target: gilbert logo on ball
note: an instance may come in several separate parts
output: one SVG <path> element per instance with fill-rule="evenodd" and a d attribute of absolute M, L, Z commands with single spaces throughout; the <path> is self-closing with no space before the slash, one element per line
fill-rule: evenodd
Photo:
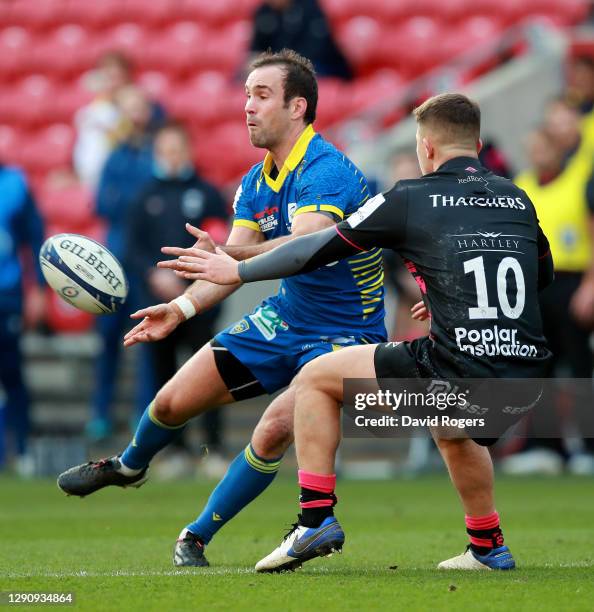
<path fill-rule="evenodd" d="M 106 314 L 116 312 L 125 301 L 128 291 L 128 283 L 122 266 L 113 254 L 101 244 L 85 236 L 74 234 L 58 234 L 47 239 L 43 245 L 39 255 L 42 271 L 46 280 L 62 299 L 79 309 L 94 314 Z"/>

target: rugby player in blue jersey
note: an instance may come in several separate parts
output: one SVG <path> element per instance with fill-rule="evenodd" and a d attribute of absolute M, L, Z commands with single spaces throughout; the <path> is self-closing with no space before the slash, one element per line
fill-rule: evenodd
<path fill-rule="evenodd" d="M 77 466 L 61 474 L 57 484 L 69 495 L 85 496 L 108 485 L 139 487 L 147 479 L 147 467 L 153 456 L 171 442 L 191 418 L 217 406 L 286 388 L 299 370 L 316 357 L 344 347 L 385 341 L 382 254 L 376 247 L 304 275 L 282 281 L 278 294 L 263 301 L 255 310 L 219 334 L 190 359 L 158 393 L 142 417 L 132 441 L 121 455 Z M 294 237 L 318 231 L 350 216 L 370 197 L 366 180 L 352 162 L 313 130 L 317 100 L 317 84 L 311 63 L 291 50 L 257 57 L 246 82 L 246 109 L 248 134 L 253 145 L 267 150 L 266 158 L 246 174 L 236 194 L 234 225 L 223 251 L 240 260 L 261 254 Z M 293 440 L 294 392 L 290 386 L 268 406 L 255 430 L 250 443 L 232 462 L 226 475 L 216 487 L 199 517 L 183 529 L 175 547 L 174 564 L 184 566 L 206 566 L 204 549 L 217 531 L 273 482 L 284 453 Z M 150 307 L 131 315 L 141 321 L 125 338 L 125 346 L 163 339 L 186 319 L 217 304 L 241 285 L 221 286 L 198 280 L 181 296 L 169 303 Z M 213 247 L 207 236 L 190 227 L 199 248 Z M 186 251 L 170 247 L 166 253 L 182 256 Z M 161 265 L 175 269 L 177 260 Z"/>

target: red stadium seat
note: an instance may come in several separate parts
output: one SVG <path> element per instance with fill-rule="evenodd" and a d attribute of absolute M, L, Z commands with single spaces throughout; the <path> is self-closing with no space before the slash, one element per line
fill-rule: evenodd
<path fill-rule="evenodd" d="M 21 25 L 28 30 L 43 30 L 50 29 L 61 23 L 63 18 L 63 9 L 65 4 L 64 0 L 36 0 L 33 2 L 29 0 L 11 0 L 10 18 L 12 23 L 16 25 Z"/>
<path fill-rule="evenodd" d="M 120 23 L 98 35 L 94 53 L 99 53 L 111 50 L 118 50 L 124 53 L 134 61 L 141 63 L 144 56 L 147 45 L 151 37 L 151 33 L 141 26 L 134 23 Z"/>
<path fill-rule="evenodd" d="M 92 92 L 88 88 L 84 86 L 82 78 L 73 82 L 63 84 L 60 88 L 56 96 L 54 109 L 56 118 L 54 121 L 68 123 L 72 122 L 77 110 L 91 101 L 94 97 Z"/>
<path fill-rule="evenodd" d="M 54 85 L 45 75 L 32 75 L 25 78 L 0 99 L 0 121 L 11 122 L 30 128 L 37 127 L 55 119 L 56 115 L 55 95 L 56 91 Z"/>
<path fill-rule="evenodd" d="M 319 80 L 318 87 L 318 101 L 316 127 L 320 131 L 344 118 L 351 112 L 353 89 L 352 85 L 343 83 L 340 79 L 325 78 Z"/>
<path fill-rule="evenodd" d="M 249 140 L 245 122 L 229 122 L 218 127 L 205 134 L 203 138 L 194 143 L 194 149 L 197 166 L 201 171 L 205 178 L 221 185 L 233 180 L 237 180 L 250 169 L 250 167 L 264 158 L 264 150 L 253 147 Z"/>
<path fill-rule="evenodd" d="M 442 57 L 447 60 L 469 50 L 480 50 L 480 48 L 494 42 L 501 33 L 501 26 L 495 19 L 481 16 L 475 16 L 461 23 L 455 28 L 453 26 L 447 32 L 442 44 Z"/>
<path fill-rule="evenodd" d="M 243 2 L 236 0 L 183 0 L 179 9 L 183 19 L 192 21 L 209 24 L 214 26 L 233 22 L 237 20 L 249 18 L 252 12 L 248 3 Z"/>
<path fill-rule="evenodd" d="M 81 24 L 86 28 L 90 30 L 102 29 L 118 23 L 122 21 L 122 0 L 102 0 L 95 2 L 81 2 L 78 0 L 73 0 L 63 5 L 63 19 L 68 22 Z"/>
<path fill-rule="evenodd" d="M 178 89 L 170 99 L 168 105 L 172 115 L 177 116 L 193 124 L 194 129 L 201 127 L 208 128 L 229 119 L 239 120 L 242 116 L 245 97 L 243 90 L 238 91 L 230 85 L 229 80 L 219 72 L 207 71 L 199 74 Z"/>
<path fill-rule="evenodd" d="M 349 20 L 337 29 L 337 37 L 342 48 L 356 70 L 359 74 L 363 74 L 371 72 L 379 65 L 378 56 L 378 44 L 382 37 L 382 27 L 378 21 L 369 17 L 360 16 Z"/>
<path fill-rule="evenodd" d="M 21 165 L 21 150 L 22 134 L 15 126 L 1 124 L 0 127 L 0 163 L 11 165 Z"/>
<path fill-rule="evenodd" d="M 71 161 L 71 157 L 74 140 L 74 130 L 70 125 L 64 124 L 56 124 L 48 127 L 38 133 L 32 134 L 26 143 L 24 143 L 22 149 L 22 160 L 24 165 L 33 172 L 46 172 L 50 169 L 70 165 Z"/>
<path fill-rule="evenodd" d="M 22 74 L 30 69 L 30 56 L 33 49 L 33 40 L 31 34 L 22 27 L 14 26 L 3 29 L 0 33 L 0 79 L 5 78 L 12 78 L 16 75 Z"/>
<path fill-rule="evenodd" d="M 48 74 L 56 74 L 62 77 L 69 77 L 79 73 L 91 67 L 95 58 L 88 33 L 82 26 L 74 24 L 68 24 L 60 27 L 38 42 L 35 46 L 33 56 L 34 70 Z"/>
<path fill-rule="evenodd" d="M 147 40 L 143 54 L 142 62 L 143 66 L 153 69 L 167 71 L 179 74 L 186 74 L 197 69 L 206 64 L 204 56 L 209 35 L 201 25 L 190 22 L 179 22 Z"/>
<path fill-rule="evenodd" d="M 208 39 L 207 48 L 207 59 L 208 65 L 212 68 L 223 72 L 232 78 L 241 68 L 246 57 L 251 33 L 251 24 L 247 21 L 236 21 L 236 22 L 213 33 Z"/>
<path fill-rule="evenodd" d="M 405 89 L 406 82 L 397 70 L 383 69 L 364 79 L 360 79 L 354 84 L 352 93 L 350 97 L 350 107 L 349 111 L 351 114 L 361 112 L 379 103 L 388 103 L 392 100 L 397 100 L 400 93 Z"/>
<path fill-rule="evenodd" d="M 153 71 L 147 71 L 140 73 L 137 77 L 136 82 L 148 95 L 152 100 L 156 100 L 161 102 L 167 100 L 169 97 L 171 89 L 171 80 L 169 74 L 165 72 Z"/>
<path fill-rule="evenodd" d="M 121 0 L 121 15 L 125 21 L 153 26 L 159 26 L 179 19 L 178 12 L 180 5 L 179 0 L 151 0 L 147 2 L 146 0 Z"/>
<path fill-rule="evenodd" d="M 94 317 L 90 314 L 77 309 L 69 304 L 59 297 L 57 293 L 48 287 L 46 291 L 46 322 L 50 329 L 58 333 L 70 333 L 75 334 L 89 331 L 94 326 Z"/>
<path fill-rule="evenodd" d="M 384 65 L 398 67 L 403 73 L 411 78 L 417 76 L 436 64 L 440 63 L 441 59 L 436 42 L 443 40 L 445 31 L 436 20 L 426 17 L 415 17 L 405 21 L 401 26 L 394 30 L 382 40 L 382 55 L 384 59 Z"/>
<path fill-rule="evenodd" d="M 39 194 L 38 201 L 41 214 L 46 221 L 51 224 L 59 225 L 71 232 L 78 232 L 83 228 L 89 225 L 94 219 L 94 207 L 93 194 L 86 186 L 78 184 L 63 188 L 43 188 Z"/>

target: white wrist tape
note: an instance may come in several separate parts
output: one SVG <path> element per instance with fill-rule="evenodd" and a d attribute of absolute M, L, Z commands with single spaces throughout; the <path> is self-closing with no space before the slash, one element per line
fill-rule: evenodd
<path fill-rule="evenodd" d="M 174 299 L 172 302 L 178 306 L 182 312 L 184 317 L 186 320 L 196 315 L 197 311 L 195 306 L 191 299 L 186 296 L 185 294 Z"/>

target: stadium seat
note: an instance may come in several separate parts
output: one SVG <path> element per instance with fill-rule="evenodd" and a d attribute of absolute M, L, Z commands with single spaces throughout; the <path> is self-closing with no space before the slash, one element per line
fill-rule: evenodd
<path fill-rule="evenodd" d="M 234 121 L 224 124 L 204 134 L 202 139 L 194 142 L 194 152 L 197 165 L 204 177 L 220 185 L 234 181 L 238 182 L 240 177 L 248 171 L 252 165 L 264 159 L 264 150 L 253 147 L 249 140 L 245 122 Z"/>
<path fill-rule="evenodd" d="M 68 22 L 81 24 L 86 28 L 90 30 L 100 30 L 114 25 L 122 21 L 123 14 L 122 7 L 122 0 L 102 0 L 95 2 L 81 2 L 77 0 L 73 0 L 63 5 L 63 19 Z"/>
<path fill-rule="evenodd" d="M 397 70 L 390 69 L 383 69 L 363 79 L 360 79 L 354 84 L 350 98 L 349 114 L 362 112 L 378 103 L 389 104 L 391 100 L 397 101 L 399 94 L 403 91 L 406 81 Z"/>
<path fill-rule="evenodd" d="M 66 228 L 71 232 L 80 232 L 81 228 L 88 226 L 94 221 L 94 206 L 93 195 L 89 188 L 83 185 L 76 184 L 65 188 L 52 188 L 46 186 L 40 190 L 38 197 L 39 210 L 46 222 Z"/>
<path fill-rule="evenodd" d="M 235 77 L 240 70 L 247 55 L 248 45 L 250 37 L 251 27 L 249 21 L 236 21 L 230 25 L 212 32 L 212 35 L 208 37 L 207 48 L 207 61 L 209 66 L 214 69 L 222 71 L 231 78 Z"/>
<path fill-rule="evenodd" d="M 33 2 L 30 0 L 11 0 L 10 17 L 11 22 L 16 25 L 20 25 L 24 27 L 28 30 L 45 30 L 50 29 L 63 22 L 63 9 L 65 4 L 64 0 L 36 0 Z"/>
<path fill-rule="evenodd" d="M 360 16 L 351 19 L 337 28 L 337 37 L 342 49 L 348 57 L 358 74 L 362 75 L 373 71 L 378 65 L 378 44 L 382 39 L 382 27 L 378 21 L 370 17 Z"/>
<path fill-rule="evenodd" d="M 22 74 L 30 70 L 30 55 L 33 48 L 33 39 L 30 33 L 22 27 L 18 26 L 4 28 L 0 33 L 0 79 L 9 79 Z"/>
<path fill-rule="evenodd" d="M 33 66 L 35 70 L 47 74 L 54 74 L 64 78 L 68 78 L 91 67 L 94 57 L 93 50 L 89 40 L 89 36 L 87 32 L 82 26 L 74 24 L 68 24 L 58 28 L 36 44 L 33 53 Z"/>
<path fill-rule="evenodd" d="M 135 62 L 141 63 L 144 56 L 147 45 L 151 38 L 151 32 L 136 23 L 120 23 L 106 30 L 97 36 L 97 42 L 94 51 L 96 53 L 117 49 L 123 52 Z"/>
<path fill-rule="evenodd" d="M 479 49 L 494 42 L 501 32 L 501 24 L 491 17 L 481 16 L 474 16 L 462 22 L 456 27 L 452 27 L 447 29 L 442 45 L 442 55 L 445 60 L 452 58 L 469 49 Z"/>
<path fill-rule="evenodd" d="M 435 51 L 437 41 L 444 40 L 445 28 L 441 27 L 439 22 L 429 17 L 414 17 L 405 21 L 382 40 L 382 56 L 385 65 L 396 67 L 411 78 L 417 76 L 441 61 L 439 53 Z"/>
<path fill-rule="evenodd" d="M 220 72 L 206 71 L 199 74 L 178 89 L 168 102 L 168 107 L 172 115 L 177 116 L 195 125 L 200 124 L 205 127 L 211 126 L 225 120 L 230 114 L 228 109 L 230 86 L 228 81 Z M 235 119 L 240 118 L 236 115 Z"/>
<path fill-rule="evenodd" d="M 146 0 L 121 0 L 121 12 L 122 20 L 128 21 L 134 23 L 144 24 L 150 27 L 156 27 L 177 20 L 180 4 L 179 0 L 151 0 L 147 2 Z"/>
<path fill-rule="evenodd" d="M 148 94 L 151 99 L 163 102 L 169 98 L 171 87 L 171 81 L 169 73 L 156 71 L 146 71 L 138 74 L 136 81 L 139 86 Z"/>
<path fill-rule="evenodd" d="M 94 326 L 94 318 L 92 315 L 77 309 L 69 304 L 59 297 L 57 293 L 48 287 L 46 290 L 46 321 L 49 328 L 56 333 L 69 333 L 76 334 L 88 331 Z"/>
<path fill-rule="evenodd" d="M 71 122 L 77 110 L 91 101 L 93 97 L 93 93 L 88 88 L 84 86 L 83 79 L 79 78 L 72 82 L 62 84 L 57 92 L 53 106 L 55 117 L 54 121 L 66 123 Z"/>
<path fill-rule="evenodd" d="M 316 129 L 322 131 L 327 127 L 346 117 L 351 111 L 352 106 L 353 86 L 338 79 L 328 78 L 318 80 L 318 101 L 316 125 Z"/>
<path fill-rule="evenodd" d="M 231 23 L 237 20 L 249 18 L 251 15 L 250 7 L 247 3 L 236 0 L 182 0 L 179 10 L 183 19 L 214 26 Z"/>
<path fill-rule="evenodd" d="M 20 158 L 21 149 L 22 135 L 20 131 L 12 125 L 0 124 L 0 163 L 11 165 L 21 165 L 22 162 Z"/>
<path fill-rule="evenodd" d="M 45 75 L 32 75 L 27 77 L 10 89 L 0 100 L 0 121 L 16 123 L 30 129 L 44 124 L 56 118 L 55 94 L 56 90 L 52 83 Z"/>
<path fill-rule="evenodd" d="M 178 22 L 147 40 L 143 51 L 142 62 L 143 67 L 162 71 L 166 70 L 179 75 L 184 75 L 205 65 L 204 53 L 208 39 L 208 34 L 201 25 L 190 22 Z"/>
<path fill-rule="evenodd" d="M 54 124 L 32 135 L 22 144 L 22 163 L 33 172 L 46 172 L 52 168 L 70 165 L 73 144 L 75 135 L 72 126 L 65 124 Z"/>

